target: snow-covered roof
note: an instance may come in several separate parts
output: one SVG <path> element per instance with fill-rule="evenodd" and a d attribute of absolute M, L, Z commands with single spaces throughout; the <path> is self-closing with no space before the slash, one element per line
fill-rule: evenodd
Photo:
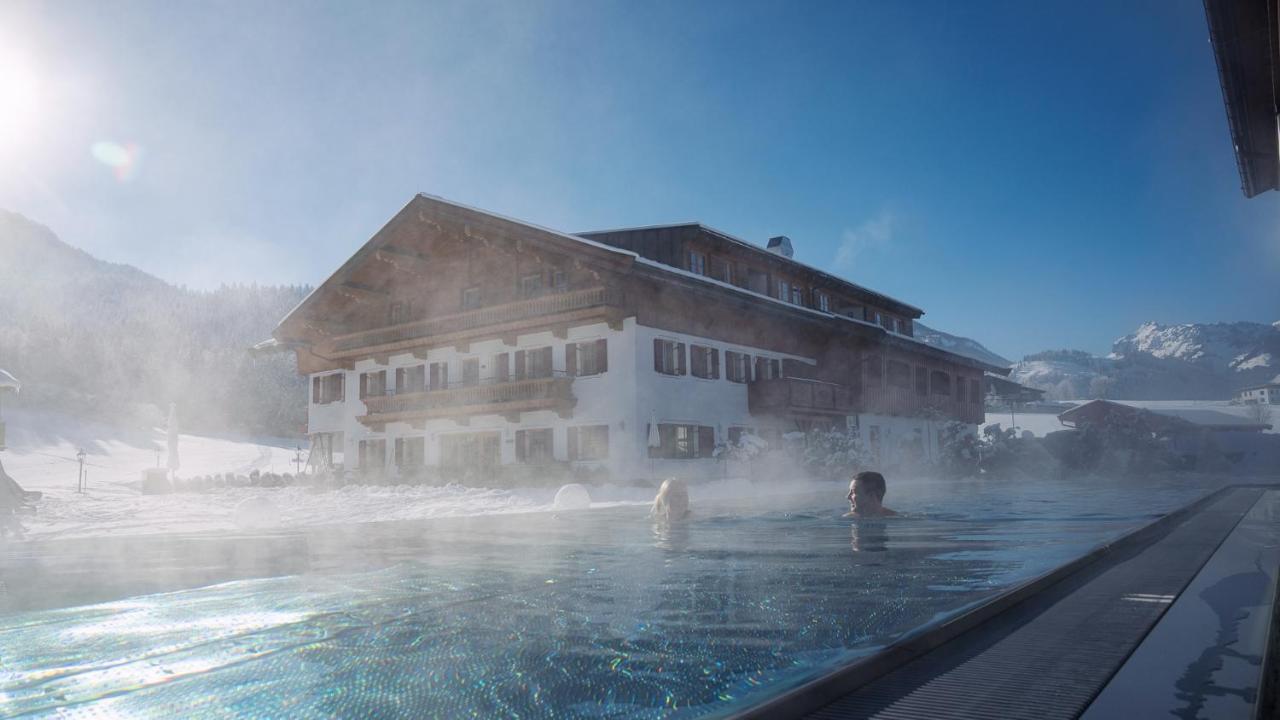
<path fill-rule="evenodd" d="M 0 368 L 0 390 L 11 390 L 15 392 L 19 391 L 21 386 L 19 381 L 10 373 Z"/>

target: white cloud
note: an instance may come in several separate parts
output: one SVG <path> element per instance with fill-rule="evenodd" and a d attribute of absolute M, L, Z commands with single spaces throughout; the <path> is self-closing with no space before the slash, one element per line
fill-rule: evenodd
<path fill-rule="evenodd" d="M 837 269 L 844 270 L 853 269 L 858 259 L 868 252 L 884 249 L 892 239 L 894 220 L 892 215 L 885 210 L 875 217 L 864 222 L 856 227 L 844 231 L 841 243 L 835 254 L 834 264 Z"/>

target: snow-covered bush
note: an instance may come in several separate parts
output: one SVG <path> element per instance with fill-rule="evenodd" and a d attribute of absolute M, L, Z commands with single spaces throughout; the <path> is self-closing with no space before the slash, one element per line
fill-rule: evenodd
<path fill-rule="evenodd" d="M 953 477 L 967 477 L 977 475 L 980 471 L 980 462 L 982 455 L 983 444 L 967 424 L 956 421 L 952 421 L 944 425 L 939 435 L 939 468 L 943 474 Z"/>
<path fill-rule="evenodd" d="M 849 429 L 834 428 L 830 429 L 814 429 L 802 435 L 802 447 L 799 447 L 798 458 L 804 469 L 813 477 L 823 479 L 842 479 L 847 478 L 859 471 L 871 467 L 873 463 L 872 455 L 863 444 L 857 432 Z"/>

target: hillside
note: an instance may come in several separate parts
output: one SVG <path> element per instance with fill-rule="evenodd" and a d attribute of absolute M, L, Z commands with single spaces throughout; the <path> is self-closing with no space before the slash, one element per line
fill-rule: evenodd
<path fill-rule="evenodd" d="M 162 422 L 169 402 L 178 402 L 183 427 L 203 431 L 233 430 L 280 435 L 296 434 L 305 420 L 305 389 L 288 356 L 252 357 L 245 349 L 269 335 L 276 322 L 306 294 L 307 287 L 225 286 L 207 293 L 176 287 L 130 266 L 104 262 L 61 241 L 52 231 L 17 214 L 0 211 L 0 328 L 0 365 L 23 381 L 19 404 L 32 409 L 57 410 L 111 422 Z"/>
<path fill-rule="evenodd" d="M 965 337 L 953 335 L 934 329 L 916 321 L 913 325 L 913 333 L 915 338 L 922 341 L 960 355 L 968 357 L 997 366 L 1008 367 L 1015 363 L 988 349 L 978 341 Z"/>
<path fill-rule="evenodd" d="M 1027 356 L 1014 366 L 1011 378 L 1024 384 L 1046 390 L 1051 399 L 1109 398 L 1127 400 L 1200 400 L 1229 399 L 1240 387 L 1267 382 L 1280 376 L 1280 324 L 1236 322 L 1230 323 L 1162 325 L 1146 322 L 1133 333 L 1117 339 L 1109 356 L 1099 357 L 1072 350 L 1047 351 Z"/>

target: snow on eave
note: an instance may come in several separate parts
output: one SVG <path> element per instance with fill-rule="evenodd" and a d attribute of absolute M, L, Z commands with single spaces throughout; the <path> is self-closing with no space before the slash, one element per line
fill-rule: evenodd
<path fill-rule="evenodd" d="M 619 255 L 634 258 L 639 258 L 637 253 L 579 236 L 548 228 L 543 226 L 490 211 L 456 202 L 437 196 L 419 192 L 416 197 L 425 199 L 530 228 L 578 243 L 583 244 Z"/>
<path fill-rule="evenodd" d="M 13 375 L 2 369 L 0 369 L 0 390 L 11 390 L 16 393 L 20 391 L 21 384 Z"/>
<path fill-rule="evenodd" d="M 589 235 L 671 228 L 696 227 L 706 232 L 720 237 L 729 242 L 758 253 L 763 253 L 774 259 L 789 263 L 862 293 L 879 298 L 917 313 L 921 316 L 925 314 L 922 309 L 881 292 L 871 289 L 795 259 L 784 256 L 723 231 L 697 221 L 681 223 L 662 224 L 624 228 L 586 231 L 581 235 Z"/>

